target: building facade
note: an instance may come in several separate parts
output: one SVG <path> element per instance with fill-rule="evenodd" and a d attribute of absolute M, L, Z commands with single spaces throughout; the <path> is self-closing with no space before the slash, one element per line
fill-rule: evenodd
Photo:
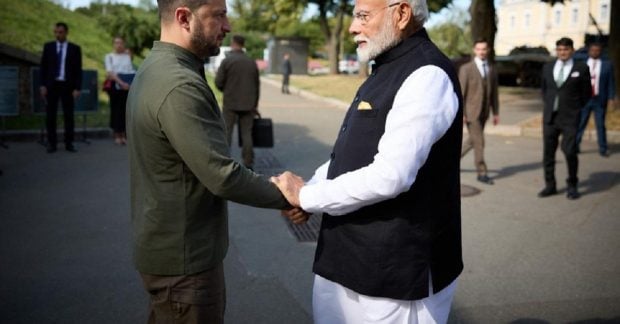
<path fill-rule="evenodd" d="M 498 24 L 498 29 L 495 41 L 495 50 L 497 55 L 508 55 L 513 48 L 521 46 L 535 47 L 544 46 L 553 54 L 555 47 L 555 42 L 562 37 L 570 37 L 574 41 L 576 49 L 583 47 L 586 34 L 598 34 L 597 25 L 604 35 L 608 35 L 610 28 L 610 18 L 611 0 L 565 0 L 563 5 L 557 3 L 553 6 L 539 0 L 500 0 L 497 8 Z"/>

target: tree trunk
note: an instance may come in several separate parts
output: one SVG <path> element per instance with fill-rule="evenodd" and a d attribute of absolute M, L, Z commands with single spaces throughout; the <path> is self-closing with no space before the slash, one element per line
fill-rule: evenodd
<path fill-rule="evenodd" d="M 329 63 L 330 74 L 338 74 L 338 66 L 340 50 L 340 39 L 344 22 L 344 18 L 347 8 L 347 0 L 340 0 L 339 3 L 338 8 L 334 15 L 336 21 L 333 29 L 329 27 L 328 11 L 327 7 L 329 3 L 326 1 L 319 3 L 319 21 L 321 29 L 327 42 L 328 59 Z"/>
<path fill-rule="evenodd" d="M 339 37 L 333 34 L 332 34 L 328 41 L 327 47 L 328 57 L 328 63 L 330 74 L 339 74 L 338 64 L 338 60 L 340 51 L 340 46 Z"/>
<path fill-rule="evenodd" d="M 620 97 L 620 29 L 620 20 L 616 17 L 620 17 L 620 4 L 616 1 L 611 1 L 610 20 L 610 30 L 608 43 L 609 49 L 609 54 L 614 67 L 614 74 L 616 82 L 616 97 Z M 616 107 L 620 107 L 620 103 L 616 102 Z"/>
<path fill-rule="evenodd" d="M 472 41 L 482 38 L 487 41 L 490 49 L 489 56 L 489 61 L 494 61 L 495 56 L 494 45 L 495 34 L 497 30 L 495 9 L 493 0 L 473 0 L 470 7 L 471 23 L 471 29 Z"/>

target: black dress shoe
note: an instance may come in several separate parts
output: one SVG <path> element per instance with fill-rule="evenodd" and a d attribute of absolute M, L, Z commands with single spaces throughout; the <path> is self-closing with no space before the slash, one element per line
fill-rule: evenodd
<path fill-rule="evenodd" d="M 579 198 L 580 196 L 580 194 L 578 192 L 576 187 L 569 187 L 568 186 L 566 195 L 567 199 L 571 200 L 575 200 Z"/>
<path fill-rule="evenodd" d="M 538 193 L 538 197 L 542 198 L 557 194 L 557 191 L 555 187 L 545 187 L 543 190 Z"/>
<path fill-rule="evenodd" d="M 46 150 L 48 154 L 49 153 L 53 153 L 57 151 L 55 150 L 57 150 L 55 146 L 48 146 Z"/>
<path fill-rule="evenodd" d="M 610 155 L 608 151 L 603 151 L 605 152 L 601 152 L 599 153 L 601 157 L 605 157 L 606 158 L 610 156 Z"/>
<path fill-rule="evenodd" d="M 67 146 L 66 147 L 66 151 L 74 153 L 78 152 L 77 151 L 73 145 L 69 145 Z"/>
<path fill-rule="evenodd" d="M 494 182 L 491 178 L 486 175 L 479 175 L 477 178 L 478 181 L 486 184 L 493 185 L 494 183 Z"/>

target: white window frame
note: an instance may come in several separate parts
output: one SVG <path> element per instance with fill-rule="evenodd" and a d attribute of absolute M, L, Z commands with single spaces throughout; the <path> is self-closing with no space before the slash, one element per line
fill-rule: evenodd
<path fill-rule="evenodd" d="M 610 11 L 610 5 L 609 1 L 601 1 L 599 11 L 599 19 L 600 23 L 609 23 Z"/>
<path fill-rule="evenodd" d="M 530 28 L 531 24 L 531 18 L 532 16 L 530 11 L 526 11 L 524 15 L 524 28 Z"/>
<path fill-rule="evenodd" d="M 571 25 L 574 26 L 578 25 L 579 21 L 579 7 L 575 6 L 574 5 L 571 9 L 571 14 L 570 12 L 571 18 L 570 16 L 571 21 Z"/>

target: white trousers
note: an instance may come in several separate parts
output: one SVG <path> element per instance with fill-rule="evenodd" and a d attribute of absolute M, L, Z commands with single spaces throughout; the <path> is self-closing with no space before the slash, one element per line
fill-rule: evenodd
<path fill-rule="evenodd" d="M 456 280 L 436 294 L 432 294 L 432 287 L 429 281 L 429 296 L 419 300 L 401 300 L 368 296 L 357 293 L 325 278 L 315 274 L 313 293 L 313 308 L 314 324 L 321 324 L 409 324 L 446 323 L 449 315 L 451 303 L 457 284 Z"/>

